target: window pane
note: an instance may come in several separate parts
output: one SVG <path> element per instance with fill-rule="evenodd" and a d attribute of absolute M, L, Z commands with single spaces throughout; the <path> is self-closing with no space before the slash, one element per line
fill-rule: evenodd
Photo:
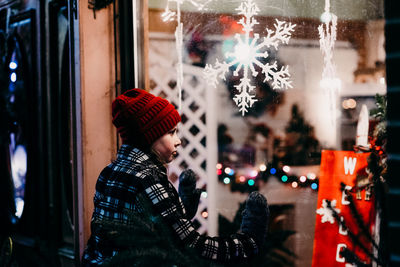
<path fill-rule="evenodd" d="M 265 262 L 277 260 L 272 253 L 281 253 L 288 266 L 311 266 L 317 252 L 313 247 L 320 234 L 321 216 L 317 211 L 325 198 L 332 198 L 341 192 L 339 179 L 328 191 L 320 189 L 330 178 L 323 173 L 327 165 L 333 168 L 334 163 L 325 164 L 326 151 L 337 151 L 340 164 L 353 157 L 339 151 L 367 152 L 376 138 L 374 133 L 382 119 L 371 114 L 379 107 L 379 96 L 386 95 L 383 0 L 347 1 L 246 1 L 180 1 L 165 1 L 149 0 L 149 73 L 151 90 L 171 100 L 180 110 L 183 118 L 181 134 L 184 141 L 176 164 L 169 167 L 175 177 L 186 167 L 197 169 L 201 178 L 198 184 L 214 194 L 204 198 L 196 218 L 200 231 L 216 234 L 228 234 L 226 229 L 238 229 L 235 219 L 240 215 L 240 205 L 251 191 L 258 190 L 266 196 L 271 207 L 270 238 L 285 234 L 278 245 L 274 243 Z M 359 172 L 347 184 L 354 192 L 356 208 L 363 215 L 370 207 L 362 206 L 356 189 L 361 188 L 365 167 L 355 166 Z M 343 247 L 335 245 L 333 260 L 341 262 Z M 347 248 L 354 249 L 356 240 L 346 239 Z M 362 200 L 366 201 L 367 190 L 365 186 L 362 190 Z M 346 213 L 346 208 L 339 198 L 337 205 Z M 369 257 L 357 254 L 362 261 L 371 262 Z M 213 168 L 214 178 L 208 175 L 207 168 Z M 209 167 L 213 153 L 218 155 Z M 182 22 L 182 37 L 179 28 L 177 22 Z M 365 220 L 369 230 L 373 222 Z M 334 222 L 335 229 L 340 227 L 340 222 Z M 289 250 L 278 249 L 281 244 Z M 357 157 L 359 164 L 363 159 Z"/>

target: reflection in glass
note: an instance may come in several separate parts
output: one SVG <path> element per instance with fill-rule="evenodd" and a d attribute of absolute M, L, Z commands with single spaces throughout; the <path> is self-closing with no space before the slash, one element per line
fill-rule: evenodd
<path fill-rule="evenodd" d="M 11 175 L 12 181 L 14 186 L 14 190 L 13 194 L 14 198 L 15 212 L 11 219 L 13 223 L 17 223 L 23 213 L 25 201 L 25 190 L 28 159 L 25 134 L 27 121 L 26 120 L 27 113 L 26 96 L 24 91 L 25 87 L 25 83 L 23 75 L 21 44 L 18 40 L 18 35 L 10 36 L 8 42 L 9 54 L 7 63 L 9 76 L 6 108 L 7 108 L 11 129 L 9 135 L 9 155 Z"/>
<path fill-rule="evenodd" d="M 20 145 L 14 148 L 15 143 L 15 139 L 14 134 L 10 135 L 11 142 L 10 146 L 11 166 L 12 176 L 14 185 L 15 203 L 16 210 L 15 215 L 18 218 L 20 218 L 22 214 L 24 206 L 25 183 L 26 181 L 25 179 L 27 167 L 27 155 L 25 147 L 26 146 Z"/>

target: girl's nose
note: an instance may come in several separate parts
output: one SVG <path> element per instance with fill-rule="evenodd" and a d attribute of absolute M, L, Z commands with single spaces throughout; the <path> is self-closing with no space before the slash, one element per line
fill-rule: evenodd
<path fill-rule="evenodd" d="M 181 145 L 181 141 L 179 137 L 177 137 L 177 142 L 176 140 L 175 146 L 177 147 Z"/>

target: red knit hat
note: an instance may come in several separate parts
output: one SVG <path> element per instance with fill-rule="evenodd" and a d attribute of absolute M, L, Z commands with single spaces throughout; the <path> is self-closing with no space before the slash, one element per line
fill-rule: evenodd
<path fill-rule="evenodd" d="M 181 121 L 181 117 L 172 104 L 167 100 L 160 97 L 157 97 L 141 89 L 131 89 L 116 98 L 112 104 L 112 109 L 113 123 L 116 127 L 122 139 L 123 143 L 134 144 L 132 145 L 141 144 L 143 147 L 145 141 L 145 145 L 150 145 L 159 138 L 172 129 Z"/>

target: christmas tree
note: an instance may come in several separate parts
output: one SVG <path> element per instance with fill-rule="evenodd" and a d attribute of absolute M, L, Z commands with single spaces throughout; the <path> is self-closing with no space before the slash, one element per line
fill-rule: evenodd
<path fill-rule="evenodd" d="M 292 105 L 291 118 L 288 123 L 285 130 L 286 134 L 284 141 L 284 155 L 275 160 L 280 161 L 287 165 L 303 165 L 318 164 L 320 159 L 316 157 L 313 157 L 313 155 L 319 153 L 321 150 L 319 142 L 314 135 L 314 127 L 309 124 L 305 119 L 297 104 Z"/>

